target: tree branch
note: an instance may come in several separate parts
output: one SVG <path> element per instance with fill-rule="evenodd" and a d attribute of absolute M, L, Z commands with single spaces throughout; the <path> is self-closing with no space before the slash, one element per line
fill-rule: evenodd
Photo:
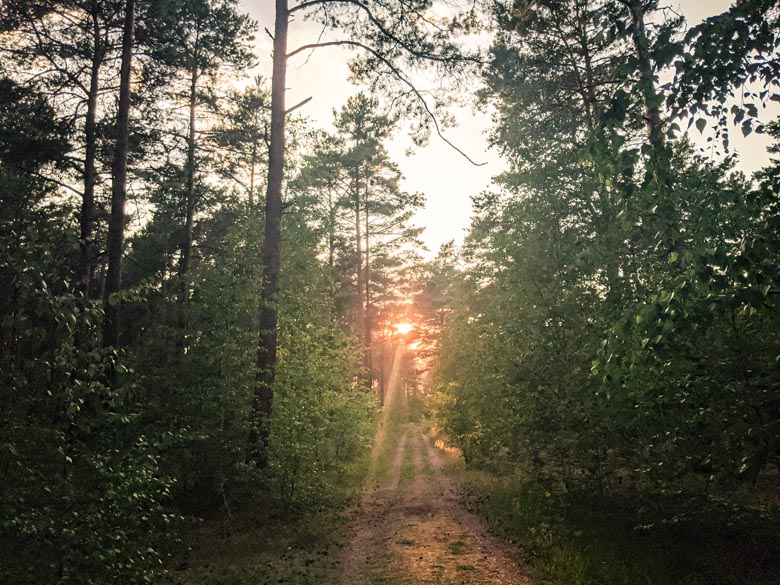
<path fill-rule="evenodd" d="M 338 3 L 344 0 L 310 0 L 288 9 L 288 15 L 303 10 L 316 6 L 320 5 Z"/>
<path fill-rule="evenodd" d="M 45 181 L 53 184 L 63 188 L 72 192 L 81 197 L 83 193 L 72 186 L 68 184 L 53 178 L 45 175 L 33 170 L 34 171 L 28 171 L 33 175 Z"/>
<path fill-rule="evenodd" d="M 345 40 L 308 44 L 301 46 L 287 54 L 288 59 L 296 55 L 309 50 L 319 48 L 339 46 L 350 46 L 362 49 L 371 54 L 387 66 L 395 77 L 410 88 L 411 92 L 416 96 L 432 121 L 436 132 L 439 138 L 475 166 L 485 166 L 487 162 L 477 163 L 462 150 L 455 145 L 443 135 L 438 120 L 431 110 L 421 93 L 407 77 L 394 65 L 389 60 L 376 50 L 358 41 Z"/>
<path fill-rule="evenodd" d="M 285 116 L 289 115 L 289 114 L 303 106 L 312 100 L 313 98 L 310 96 L 285 111 Z"/>
<path fill-rule="evenodd" d="M 311 0 L 290 9 L 289 13 L 319 5 L 336 4 L 351 5 L 357 7 L 365 13 L 369 20 L 381 34 L 401 47 L 412 56 L 422 59 L 439 62 L 450 62 L 457 61 L 470 62 L 478 64 L 484 63 L 478 57 L 443 55 L 418 50 L 391 32 L 385 25 L 370 9 L 368 5 L 358 0 Z"/>

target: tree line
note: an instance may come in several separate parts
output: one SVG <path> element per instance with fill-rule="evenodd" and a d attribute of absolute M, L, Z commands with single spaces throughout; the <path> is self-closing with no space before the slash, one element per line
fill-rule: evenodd
<path fill-rule="evenodd" d="M 492 14 L 497 32 L 484 73 L 483 99 L 493 107 L 492 141 L 508 165 L 492 187 L 474 198 L 474 218 L 459 259 L 442 257 L 436 275 L 449 273 L 448 312 L 436 382 L 436 413 L 444 432 L 475 464 L 519 468 L 525 480 L 543 485 L 542 492 L 633 502 L 636 525 L 680 522 L 712 509 L 771 511 L 770 500 L 746 499 L 742 486 L 766 488 L 770 473 L 780 473 L 780 361 L 778 169 L 776 157 L 751 177 L 735 170 L 736 156 L 728 139 L 736 130 L 749 144 L 757 134 L 780 138 L 777 122 L 763 123 L 763 107 L 778 100 L 778 3 L 746 0 L 688 30 L 678 14 L 655 0 L 548 1 L 501 3 Z"/>

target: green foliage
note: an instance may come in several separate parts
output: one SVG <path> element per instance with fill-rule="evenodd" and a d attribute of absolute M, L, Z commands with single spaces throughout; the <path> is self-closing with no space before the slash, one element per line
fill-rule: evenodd
<path fill-rule="evenodd" d="M 39 222 L 25 234 L 24 248 L 5 247 L 1 265 L 11 278 L 3 292 L 16 300 L 3 311 L 2 336 L 5 348 L 2 371 L 2 399 L 4 423 L 0 435 L 0 473 L 5 477 L 0 495 L 0 537 L 10 556 L 0 576 L 9 583 L 93 583 L 135 580 L 151 574 L 165 556 L 168 548 L 161 538 L 175 517 L 165 508 L 171 480 L 159 474 L 159 444 L 144 435 L 138 425 L 139 403 L 129 374 L 123 374 L 124 383 L 117 386 L 106 385 L 105 363 L 118 357 L 78 341 L 98 327 L 103 313 L 99 305 L 86 307 L 67 285 L 68 274 L 58 275 L 56 266 L 66 266 L 78 244 L 58 226 Z"/>
<path fill-rule="evenodd" d="M 391 136 L 399 120 L 383 111 L 378 100 L 364 93 L 350 97 L 335 117 L 336 135 L 320 133 L 314 137 L 312 152 L 304 157 L 301 169 L 292 186 L 302 204 L 316 221 L 328 263 L 328 279 L 334 319 L 338 319 L 360 343 L 364 356 L 364 374 L 366 385 L 371 386 L 377 369 L 372 362 L 383 354 L 373 332 L 381 332 L 383 314 L 398 296 L 398 284 L 416 257 L 412 251 L 422 230 L 410 225 L 414 211 L 424 205 L 421 193 L 410 193 L 401 189 L 402 174 L 387 152 L 384 144 Z"/>
<path fill-rule="evenodd" d="M 249 43 L 253 40 L 254 22 L 245 14 L 239 11 L 235 0 L 189 0 L 172 2 L 166 1 L 150 3 L 148 20 L 143 34 L 158 64 L 170 67 L 189 82 L 189 74 L 195 75 L 196 82 L 201 76 L 215 80 L 219 79 L 221 68 L 248 69 L 254 59 Z M 202 98 L 207 97 L 210 88 L 204 88 Z"/>
<path fill-rule="evenodd" d="M 598 496 L 578 494 L 573 496 L 554 491 L 539 483 L 517 475 L 494 477 L 472 471 L 468 485 L 475 506 L 487 519 L 492 529 L 521 547 L 533 570 L 533 581 L 550 585 L 632 585 L 639 582 L 654 585 L 690 585 L 752 583 L 771 585 L 777 584 L 777 560 L 774 551 L 779 543 L 775 523 L 750 514 L 736 518 L 729 509 L 712 510 L 708 516 L 689 523 L 652 529 L 636 527 L 638 513 L 646 522 L 658 518 L 658 510 L 639 508 L 630 498 L 605 500 Z"/>
<path fill-rule="evenodd" d="M 422 1 L 403 10 L 351 2 L 307 3 L 308 15 L 330 27 L 351 29 L 372 52 L 352 62 L 353 75 L 396 97 L 387 113 L 373 96 L 358 94 L 336 117 L 337 136 L 321 134 L 309 145 L 300 121 L 285 164 L 299 173 L 285 200 L 280 293 L 261 305 L 259 171 L 267 162 L 263 83 L 219 99 L 219 81 L 250 66 L 252 23 L 231 0 L 140 3 L 129 186 L 138 213 L 129 222 L 121 291 L 107 301 L 120 311 L 118 349 L 101 350 L 100 327 L 106 307 L 95 301 L 104 275 L 105 202 L 123 1 L 66 2 L 5 2 L 0 12 L 4 56 L 0 84 L 0 519 L 0 580 L 9 583 L 133 583 L 152 580 L 173 551 L 183 514 L 199 519 L 256 510 L 270 549 L 286 555 L 271 532 L 293 510 L 302 518 L 334 501 L 366 454 L 377 408 L 364 383 L 391 342 L 377 335 L 420 231 L 408 224 L 423 197 L 401 190 L 402 175 L 383 147 L 404 107 L 417 116 L 415 139 L 423 141 L 431 125 L 427 104 L 398 67 L 432 61 L 446 72 L 471 59 L 450 42 L 451 33 L 473 30 L 474 14 L 434 23 Z M 460 259 L 450 247 L 422 270 L 418 309 L 427 324 L 418 340 L 430 359 L 443 330 L 432 412 L 469 462 L 498 471 L 520 470 L 529 480 L 494 489 L 487 507 L 502 525 L 513 527 L 553 580 L 575 583 L 673 582 L 665 551 L 626 569 L 625 553 L 669 535 L 687 544 L 691 528 L 738 526 L 717 536 L 746 538 L 745 523 L 763 539 L 778 519 L 766 495 L 770 465 L 780 465 L 780 267 L 780 167 L 776 162 L 749 182 L 724 165 L 695 156 L 669 118 L 644 137 L 647 123 L 664 103 L 704 134 L 730 116 L 745 136 L 761 129 L 759 103 L 774 98 L 777 2 L 749 0 L 682 36 L 679 18 L 666 19 L 657 2 L 645 2 L 648 27 L 629 9 L 638 2 L 518 2 L 496 11 L 498 31 L 482 97 L 496 109 L 493 142 L 509 161 L 494 190 L 475 197 L 474 225 Z M 258 314 L 271 306 L 279 315 L 279 346 L 266 468 L 253 466 Z M 386 421 L 385 434 L 400 437 L 406 421 L 423 418 L 425 406 L 415 394 Z M 769 82 L 737 105 L 726 101 L 745 82 Z M 655 88 L 655 76 L 674 66 L 671 85 Z M 626 536 L 638 525 L 629 548 L 622 548 L 609 533 Z M 758 546 L 760 567 L 775 567 Z M 171 114 L 184 101 L 191 116 Z"/>
<path fill-rule="evenodd" d="M 310 324 L 290 324 L 282 330 L 282 348 L 269 455 L 272 478 L 273 492 L 285 507 L 310 504 L 321 500 L 335 474 L 368 450 L 372 436 L 375 407 L 373 400 L 354 384 L 359 366 L 354 360 L 355 348 L 340 333 Z"/>
<path fill-rule="evenodd" d="M 711 17 L 688 31 L 684 38 L 685 50 L 678 53 L 674 58 L 675 80 L 673 90 L 667 97 L 667 102 L 676 113 L 688 116 L 689 126 L 695 122 L 701 132 L 707 124 L 707 120 L 714 122 L 716 134 L 729 152 L 729 125 L 739 126 L 745 138 L 753 132 L 764 133 L 765 125 L 758 113 L 770 101 L 778 101 L 780 96 L 771 81 L 776 75 L 776 52 L 779 41 L 778 28 L 780 16 L 776 2 L 772 0 L 749 0 L 734 5 L 725 13 Z"/>
<path fill-rule="evenodd" d="M 283 277 L 286 292 L 280 301 L 280 348 L 268 467 L 265 471 L 246 466 L 248 442 L 254 423 L 251 409 L 255 379 L 257 295 L 262 267 L 245 259 L 261 257 L 257 234 L 262 233 L 262 224 L 254 210 L 242 204 L 228 204 L 202 224 L 208 245 L 190 276 L 192 297 L 186 307 L 185 348 L 181 347 L 181 324 L 176 282 L 161 288 L 148 304 L 134 308 L 138 336 L 147 340 L 133 355 L 133 368 L 143 373 L 141 386 L 158 390 L 147 394 L 147 415 L 155 428 L 174 429 L 163 460 L 165 469 L 179 479 L 174 494 L 177 501 L 189 512 L 201 514 L 211 507 L 225 507 L 228 512 L 251 501 L 259 489 L 289 509 L 317 505 L 331 492 L 333 477 L 366 451 L 374 409 L 372 398 L 354 387 L 360 364 L 350 340 L 331 323 L 326 272 L 314 254 L 318 236 L 304 220 L 308 211 L 298 204 L 286 218 L 288 237 Z M 144 236 L 133 242 L 139 256 L 148 250 Z M 148 238 L 158 237 L 150 230 Z M 200 505 L 191 506 L 196 497 Z"/>
<path fill-rule="evenodd" d="M 24 171 L 28 171 L 50 162 L 59 162 L 68 146 L 65 137 L 65 125 L 55 121 L 54 110 L 44 97 L 33 90 L 19 85 L 12 80 L 4 77 L 0 79 L 0 147 L 0 158 L 9 168 Z"/>
<path fill-rule="evenodd" d="M 777 458 L 778 405 L 777 356 L 780 343 L 776 334 L 779 315 L 769 293 L 777 287 L 777 252 L 768 244 L 766 229 L 774 220 L 777 196 L 764 189 L 752 190 L 738 180 L 719 180 L 722 171 L 715 167 L 698 164 L 685 169 L 684 161 L 678 161 L 680 183 L 675 192 L 675 203 L 686 216 L 686 231 L 676 250 L 654 261 L 654 290 L 648 290 L 648 299 L 629 308 L 616 323 L 593 365 L 593 374 L 599 378 L 609 400 L 619 403 L 636 431 L 637 448 L 643 455 L 642 470 L 657 481 L 664 477 L 663 484 L 690 474 L 701 475 L 705 491 L 712 481 L 725 482 L 741 478 L 756 481 L 760 472 Z"/>
<path fill-rule="evenodd" d="M 257 422 L 254 411 L 263 223 L 258 194 L 266 158 L 262 81 L 216 105 L 220 84 L 228 70 L 239 74 L 253 61 L 249 45 L 254 24 L 230 1 L 140 2 L 137 14 L 131 141 L 128 216 L 121 289 L 107 300 L 119 314 L 118 348 L 103 350 L 100 331 L 106 307 L 96 299 L 105 276 L 105 199 L 113 129 L 111 119 L 124 2 L 12 2 L 0 9 L 4 52 L 0 93 L 0 477 L 0 582 L 96 584 L 153 582 L 172 557 L 187 554 L 177 546 L 184 521 L 259 508 L 267 521 L 272 503 L 301 512 L 341 505 L 368 446 L 376 409 L 375 400 L 357 388 L 361 365 L 354 345 L 335 322 L 330 273 L 318 255 L 324 230 L 311 197 L 294 195 L 285 212 L 284 292 L 278 300 L 281 328 L 279 375 L 268 468 L 252 466 L 248 453 Z M 397 190 L 398 170 L 390 166 L 381 186 Z M 196 124 L 172 112 L 185 99 Z"/>
<path fill-rule="evenodd" d="M 133 358 L 134 368 L 143 374 L 142 386 L 148 390 L 148 413 L 150 424 L 175 431 L 164 464 L 179 479 L 175 494 L 185 502 L 197 497 L 205 508 L 215 505 L 230 505 L 230 497 L 240 497 L 245 489 L 240 468 L 246 457 L 247 438 L 250 431 L 250 408 L 252 397 L 255 342 L 254 326 L 257 308 L 256 289 L 259 279 L 259 267 L 245 264 L 243 259 L 260 254 L 255 234 L 259 223 L 253 216 L 247 217 L 243 206 L 227 206 L 207 221 L 211 254 L 202 258 L 188 278 L 193 294 L 185 308 L 178 301 L 178 279 L 162 287 L 146 306 L 137 307 L 135 317 L 139 338 L 146 341 L 138 346 Z"/>
<path fill-rule="evenodd" d="M 635 525 L 693 525 L 709 515 L 723 521 L 718 509 L 737 516 L 756 506 L 766 518 L 772 515 L 772 497 L 765 478 L 778 463 L 780 420 L 778 309 L 774 292 L 778 287 L 778 210 L 776 162 L 750 182 L 732 170 L 733 161 L 717 163 L 696 155 L 686 141 L 655 141 L 645 127 L 648 93 L 690 96 L 690 87 L 671 86 L 643 93 L 631 91 L 643 70 L 627 35 L 639 25 L 628 19 L 627 3 L 528 3 L 499 15 L 504 28 L 496 40 L 484 94 L 497 108 L 493 138 L 506 157 L 509 169 L 497 179 L 499 189 L 474 198 L 475 217 L 463 253 L 459 288 L 443 338 L 434 407 L 439 425 L 470 462 L 498 470 L 517 468 L 544 491 L 575 498 L 595 493 L 606 501 L 632 497 Z M 659 72 L 676 58 L 676 19 L 651 32 L 652 69 Z M 695 62 L 686 82 L 703 84 L 697 99 L 706 100 L 712 87 L 730 83 L 724 71 L 711 79 L 706 64 Z M 722 17 L 727 30 L 760 25 L 758 6 L 749 3 Z M 575 556 L 565 580 L 586 582 L 587 564 Z M 715 19 L 696 31 L 703 44 L 722 34 Z M 740 35 L 746 52 L 760 51 L 777 27 L 751 45 Z M 745 80 L 737 59 L 722 65 Z M 744 498 L 746 484 L 760 489 L 757 497 Z M 758 115 L 751 104 L 744 105 L 746 115 Z M 645 524 L 639 511 L 654 510 Z M 763 75 L 752 64 L 747 75 Z"/>
<path fill-rule="evenodd" d="M 74 289 L 75 262 L 79 249 L 71 204 L 61 199 L 53 206 L 50 183 L 41 179 L 36 172 L 61 161 L 66 144 L 62 127 L 53 121 L 54 114 L 43 96 L 5 83 L 0 111 L 6 130 L 16 128 L 21 134 L 4 133 L 0 165 L 0 338 L 3 350 L 0 354 L 0 476 L 0 542 L 3 548 L 0 579 L 9 583 L 95 583 L 139 580 L 152 574 L 168 551 L 161 537 L 175 519 L 165 507 L 171 480 L 159 473 L 159 442 L 139 428 L 139 404 L 131 373 L 120 365 L 121 384 L 107 385 L 106 365 L 119 359 L 117 355 L 100 349 L 94 341 L 104 312 L 100 304 L 88 304 Z"/>
<path fill-rule="evenodd" d="M 280 349 L 269 451 L 272 492 L 283 506 L 299 508 L 321 501 L 331 488 L 334 477 L 367 452 L 372 435 L 375 406 L 373 397 L 362 390 L 357 383 L 361 365 L 360 353 L 349 337 L 332 325 L 327 274 L 306 244 L 318 236 L 305 224 L 290 216 L 287 221 L 288 252 L 283 282 L 285 292 L 280 305 Z"/>

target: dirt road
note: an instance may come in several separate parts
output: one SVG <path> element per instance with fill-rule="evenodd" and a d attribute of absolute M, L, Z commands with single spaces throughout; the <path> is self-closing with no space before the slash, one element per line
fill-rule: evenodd
<path fill-rule="evenodd" d="M 435 447 L 426 433 L 427 425 L 423 422 L 403 422 L 405 401 L 400 391 L 399 368 L 404 355 L 403 348 L 399 348 L 389 383 L 383 423 L 378 432 L 371 471 L 362 502 L 355 508 L 349 527 L 350 541 L 344 552 L 342 564 L 342 583 L 346 585 L 491 584 L 530 585 L 530 581 L 514 559 L 512 550 L 488 534 L 484 521 L 463 509 L 456 487 L 445 471 L 445 454 Z"/>

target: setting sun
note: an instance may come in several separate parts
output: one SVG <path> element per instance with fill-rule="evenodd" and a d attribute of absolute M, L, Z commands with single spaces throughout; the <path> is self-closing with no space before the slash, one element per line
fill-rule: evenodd
<path fill-rule="evenodd" d="M 413 328 L 413 325 L 409 323 L 398 323 L 394 325 L 396 330 L 400 335 L 405 335 L 411 332 Z"/>

